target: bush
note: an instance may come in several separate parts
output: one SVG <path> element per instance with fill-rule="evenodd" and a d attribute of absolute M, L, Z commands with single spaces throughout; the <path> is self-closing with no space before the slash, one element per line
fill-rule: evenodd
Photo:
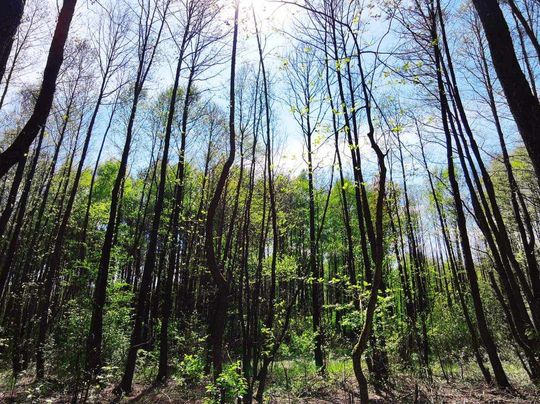
<path fill-rule="evenodd" d="M 207 403 L 234 403 L 246 393 L 247 389 L 247 380 L 241 375 L 240 360 L 225 367 L 224 369 L 217 379 L 215 383 L 209 384 L 206 388 L 209 398 L 208 396 Z"/>
<path fill-rule="evenodd" d="M 178 369 L 178 375 L 177 380 L 180 384 L 185 385 L 189 385 L 194 384 L 201 381 L 204 375 L 204 360 L 200 356 L 196 355 L 191 355 L 187 354 L 184 358 L 179 364 Z"/>

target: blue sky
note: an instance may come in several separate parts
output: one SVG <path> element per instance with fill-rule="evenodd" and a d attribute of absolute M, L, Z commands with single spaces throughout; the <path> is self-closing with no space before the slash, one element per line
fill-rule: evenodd
<path fill-rule="evenodd" d="M 303 13 L 297 6 L 266 0 L 245 0 L 241 5 L 238 63 L 258 64 L 258 57 L 251 11 L 254 6 L 265 47 L 265 62 L 273 83 L 273 115 L 276 121 L 274 135 L 276 139 L 276 169 L 296 174 L 306 167 L 304 159 L 305 149 L 300 130 L 290 111 L 283 69 L 279 68 L 290 50 L 293 42 L 291 33 L 295 34 L 295 23 L 305 18 Z M 14 101 L 0 112 L 9 121 L 16 116 L 18 107 L 17 90 L 27 84 L 39 82 L 53 29 L 56 12 L 56 1 L 50 0 L 45 4 L 37 0 L 28 0 L 28 8 L 34 7 L 40 12 L 39 24 L 35 24 L 35 37 L 39 38 L 27 52 L 26 58 L 34 61 L 23 69 L 7 95 Z M 493 130 L 482 115 L 488 115 L 487 106 L 475 100 L 474 79 L 463 69 L 458 69 L 462 94 L 466 97 L 470 118 L 480 143 L 489 152 L 498 149 Z M 157 60 L 145 87 L 150 99 L 172 85 L 174 67 L 176 62 L 174 48 L 167 32 Z M 226 107 L 228 101 L 229 65 L 225 63 L 207 72 L 211 80 L 200 80 L 196 85 L 205 89 L 214 102 Z M 79 3 L 70 39 L 88 38 L 96 30 L 99 6 L 92 2 L 84 1 Z M 395 93 L 405 105 L 414 105 L 419 95 L 410 86 L 392 84 L 392 77 L 384 79 L 377 76 L 375 91 L 383 96 Z M 381 11 L 373 6 L 364 16 L 362 22 L 364 44 L 371 44 L 382 36 L 387 28 L 387 21 L 377 17 Z M 149 155 L 148 136 L 136 138 L 131 156 L 131 161 L 135 169 L 147 163 Z M 327 169 L 333 162 L 334 144 L 330 141 L 318 144 L 314 158 L 317 166 Z M 123 125 L 116 124 L 106 147 L 105 158 L 117 157 L 123 144 Z M 108 107 L 103 107 L 95 131 L 91 154 L 87 161 L 88 166 L 92 165 L 109 112 Z M 467 57 L 459 53 L 463 45 L 459 26 L 455 26 L 450 18 L 449 29 L 456 50 L 456 65 L 468 64 Z M 392 49 L 403 39 L 392 33 L 385 38 L 382 49 Z M 404 132 L 403 139 L 409 150 L 414 152 L 415 134 Z M 433 147 L 430 155 L 433 164 L 443 164 L 445 160 L 440 158 L 440 148 Z M 515 146 L 517 140 L 511 120 L 505 119 L 511 144 Z M 231 21 L 233 8 L 229 6 L 221 17 L 223 21 Z M 365 143 L 363 148 L 367 161 L 371 156 L 370 149 Z M 344 144 L 342 154 L 347 156 L 347 148 Z M 408 158 L 409 163 L 413 169 L 414 160 Z M 507 110 L 502 108 L 503 116 L 507 116 Z"/>

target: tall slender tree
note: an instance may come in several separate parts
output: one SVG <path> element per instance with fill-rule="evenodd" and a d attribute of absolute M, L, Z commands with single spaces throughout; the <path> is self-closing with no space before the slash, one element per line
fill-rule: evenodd
<path fill-rule="evenodd" d="M 9 147 L 0 154 L 0 178 L 4 176 L 13 165 L 19 161 L 21 157 L 25 154 L 43 126 L 44 126 L 52 106 L 54 94 L 56 89 L 56 82 L 62 65 L 64 54 L 64 50 L 77 1 L 75 0 L 65 0 L 62 5 L 49 51 L 46 64 L 43 75 L 43 79 L 38 97 L 36 100 L 33 113 L 23 128 Z"/>

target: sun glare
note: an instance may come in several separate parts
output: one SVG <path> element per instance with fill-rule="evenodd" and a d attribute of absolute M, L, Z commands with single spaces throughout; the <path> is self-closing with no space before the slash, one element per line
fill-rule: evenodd
<path fill-rule="evenodd" d="M 281 28 L 291 16 L 290 6 L 276 1 L 268 0 L 246 0 L 246 5 L 253 9 L 258 20 L 262 22 L 262 30 Z"/>

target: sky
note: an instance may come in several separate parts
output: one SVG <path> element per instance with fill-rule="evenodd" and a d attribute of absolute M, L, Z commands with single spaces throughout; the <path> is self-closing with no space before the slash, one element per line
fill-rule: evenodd
<path fill-rule="evenodd" d="M 252 6 L 258 20 L 259 30 L 264 43 L 265 63 L 272 79 L 272 93 L 281 95 L 272 102 L 272 113 L 277 122 L 274 135 L 276 139 L 277 157 L 276 165 L 285 172 L 296 174 L 305 168 L 306 164 L 304 160 L 305 148 L 300 129 L 290 110 L 289 100 L 283 96 L 287 89 L 279 67 L 290 51 L 292 40 L 290 32 L 294 32 L 294 25 L 298 17 L 302 18 L 302 11 L 299 7 L 273 0 L 246 0 L 241 2 L 239 47 L 238 56 L 239 64 L 248 63 L 255 65 L 258 61 L 258 57 L 252 13 Z M 8 91 L 8 108 L 4 108 L 0 114 L 16 116 L 18 105 L 17 91 L 30 83 L 39 83 L 53 31 L 59 3 L 55 0 L 44 2 L 37 0 L 28 0 L 27 15 L 38 15 L 32 27 L 32 31 L 38 39 L 25 55 L 33 61 L 23 69 L 18 65 L 19 75 Z M 151 97 L 170 87 L 173 83 L 176 60 L 175 53 L 161 49 L 161 54 L 154 65 L 145 88 Z M 79 1 L 70 32 L 70 41 L 76 41 L 96 34 L 99 3 L 87 1 Z M 225 107 L 228 100 L 220 95 L 228 95 L 229 77 L 229 65 L 226 63 L 208 72 L 207 76 L 213 76 L 209 81 L 200 80 L 198 86 L 205 87 L 218 97 L 211 97 Z M 333 161 L 333 141 L 318 145 L 316 155 L 320 166 L 329 167 Z M 103 106 L 99 117 L 90 154 L 94 156 L 101 139 L 100 128 L 103 132 L 109 113 L 108 107 Z M 123 142 L 121 134 L 113 130 L 113 136 L 105 149 L 105 157 L 112 158 L 116 157 Z M 138 149 L 135 141 L 133 164 L 137 166 L 137 161 L 143 161 L 137 154 L 144 151 Z M 367 29 L 377 32 L 382 25 L 372 25 Z M 223 19 L 232 19 L 232 15 L 225 15 Z M 87 165 L 92 165 L 92 158 L 88 158 Z M 341 151 L 347 155 L 347 147 Z M 164 37 L 171 36 L 165 32 Z"/>
<path fill-rule="evenodd" d="M 238 56 L 239 64 L 245 63 L 258 64 L 258 58 L 251 7 L 255 10 L 264 44 L 265 60 L 272 82 L 272 112 L 275 119 L 274 134 L 276 140 L 275 163 L 279 170 L 294 175 L 306 168 L 304 141 L 299 127 L 291 112 L 283 70 L 279 68 L 290 51 L 296 23 L 304 17 L 299 7 L 273 0 L 241 0 L 239 47 Z M 53 30 L 57 11 L 57 0 L 28 0 L 28 10 L 36 10 L 34 21 L 33 30 L 37 39 L 26 52 L 25 59 L 31 61 L 25 65 L 8 94 L 9 105 L 0 112 L 0 120 L 12 121 L 17 115 L 18 103 L 17 90 L 30 83 L 39 83 Z M 172 85 L 175 63 L 175 53 L 170 51 L 171 47 L 165 41 L 145 87 L 150 99 Z M 225 63 L 207 72 L 210 80 L 201 80 L 197 85 L 208 90 L 211 99 L 226 109 L 229 83 L 229 64 Z M 98 3 L 81 0 L 78 5 L 70 37 L 72 42 L 96 32 Z M 363 42 L 372 44 L 386 32 L 388 22 L 376 16 L 382 14 L 376 7 L 369 7 L 363 21 Z M 480 142 L 489 152 L 496 142 L 491 130 L 486 130 L 485 120 L 481 116 L 485 111 L 486 105 L 469 102 L 471 120 L 479 136 Z M 331 140 L 317 144 L 315 156 L 315 165 L 325 171 L 333 164 L 334 144 Z M 408 97 L 418 97 L 409 87 L 392 85 L 392 79 L 384 80 L 377 77 L 376 89 L 381 94 L 398 92 L 400 97 L 406 102 Z M 134 143 L 134 148 L 131 154 L 132 172 L 142 168 L 148 160 L 149 145 L 139 138 Z M 105 106 L 101 111 L 87 165 L 92 166 L 110 110 Z M 117 126 L 107 142 L 105 158 L 118 158 L 123 142 L 122 126 Z M 471 100 L 475 97 L 471 89 L 475 83 L 468 83 L 469 77 L 460 77 L 462 93 Z M 392 49 L 402 40 L 399 35 L 391 34 L 385 38 L 383 45 L 387 49 Z M 414 133 L 403 133 L 403 142 L 414 155 Z M 445 162 L 435 150 L 430 156 L 433 165 Z M 363 147 L 367 162 L 373 157 L 367 142 Z M 223 15 L 223 20 L 232 20 L 231 7 Z M 414 159 L 406 157 L 412 173 L 415 165 Z M 348 148 L 343 144 L 342 155 L 348 155 Z M 459 32 L 459 27 L 448 27 L 455 32 Z M 457 60 L 464 60 L 463 55 L 456 55 Z M 459 42 L 462 38 L 456 35 L 453 39 Z M 511 120 L 506 120 L 511 128 Z M 509 133 L 516 132 L 512 128 Z"/>

